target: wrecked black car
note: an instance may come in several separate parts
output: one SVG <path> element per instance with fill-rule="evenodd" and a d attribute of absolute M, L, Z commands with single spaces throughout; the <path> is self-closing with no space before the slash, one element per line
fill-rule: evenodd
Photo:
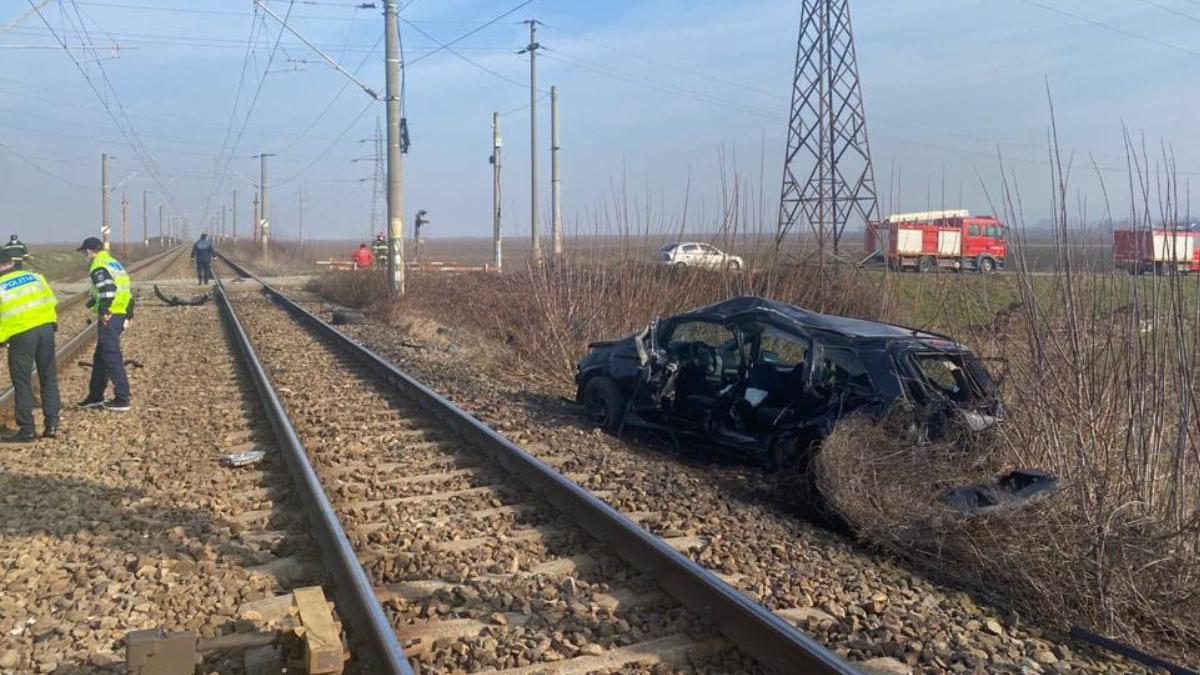
<path fill-rule="evenodd" d="M 642 332 L 619 340 L 591 343 L 589 352 L 578 364 L 576 397 L 594 422 L 619 436 L 630 427 L 665 431 L 677 445 L 685 439 L 775 467 L 804 463 L 839 420 L 857 412 L 879 419 L 901 405 L 918 412 L 908 430 L 915 440 L 935 440 L 953 426 L 979 432 L 1003 420 L 1004 412 L 991 376 L 975 353 L 945 336 L 877 322 L 823 314 L 759 297 L 740 297 L 675 316 L 655 320 Z"/>

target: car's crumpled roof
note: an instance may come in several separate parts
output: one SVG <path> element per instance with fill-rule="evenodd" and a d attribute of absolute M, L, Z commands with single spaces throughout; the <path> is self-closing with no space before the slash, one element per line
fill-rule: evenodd
<path fill-rule="evenodd" d="M 702 318 L 724 322 L 741 315 L 760 313 L 764 318 L 772 317 L 785 324 L 789 323 L 800 329 L 812 329 L 828 331 L 852 338 L 908 338 L 950 340 L 945 336 L 890 324 L 835 315 L 818 313 L 796 306 L 757 296 L 742 296 L 693 310 L 680 316 L 692 318 Z"/>

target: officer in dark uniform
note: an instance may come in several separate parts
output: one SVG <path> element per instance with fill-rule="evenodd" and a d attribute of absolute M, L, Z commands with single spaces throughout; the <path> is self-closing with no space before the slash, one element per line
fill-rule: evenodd
<path fill-rule="evenodd" d="M 375 239 L 371 246 L 371 251 L 377 266 L 387 269 L 387 262 L 390 251 L 388 242 L 381 233 Z"/>
<path fill-rule="evenodd" d="M 20 241 L 18 235 L 14 234 L 10 238 L 9 242 L 3 246 L 0 250 L 7 254 L 9 258 L 14 264 L 14 270 L 22 270 L 25 259 L 30 256 L 28 248 L 24 243 Z"/>

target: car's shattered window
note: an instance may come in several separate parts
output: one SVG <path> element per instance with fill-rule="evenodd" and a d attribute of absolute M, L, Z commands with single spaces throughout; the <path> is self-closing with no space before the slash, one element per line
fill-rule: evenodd
<path fill-rule="evenodd" d="M 951 400 L 960 403 L 967 403 L 979 397 L 983 390 L 982 383 L 974 382 L 975 376 L 967 370 L 963 357 L 959 355 L 932 353 L 916 354 L 912 357 L 918 370 L 928 385 Z"/>
<path fill-rule="evenodd" d="M 814 364 L 813 381 L 815 385 L 823 384 L 857 388 L 867 390 L 872 389 L 872 383 L 866 368 L 856 350 L 846 347 L 826 345 L 821 345 L 817 353 L 817 360 Z"/>

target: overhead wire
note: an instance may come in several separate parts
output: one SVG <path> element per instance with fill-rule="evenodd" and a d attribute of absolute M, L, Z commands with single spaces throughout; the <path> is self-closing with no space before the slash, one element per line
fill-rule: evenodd
<path fill-rule="evenodd" d="M 159 189 L 175 212 L 179 211 L 177 203 L 161 173 L 153 156 L 139 139 L 136 130 L 126 115 L 124 108 L 101 62 L 95 63 L 103 79 L 104 85 L 116 105 L 116 110 L 80 61 L 68 46 L 66 42 L 54 28 L 39 6 L 31 0 L 27 0 L 38 16 L 51 32 L 82 76 L 142 165 L 144 170 L 154 179 Z M 86 26 L 79 30 L 83 42 L 90 42 L 86 35 Z M 65 8 L 60 5 L 60 14 L 65 24 L 67 20 Z M 82 14 L 77 15 L 82 24 Z"/>
<path fill-rule="evenodd" d="M 43 174 L 53 178 L 73 187 L 81 189 L 92 189 L 91 185 L 90 187 L 64 177 L 43 167 L 32 159 L 19 152 L 7 144 L 0 142 L 0 147 L 36 170 Z M 78 165 L 77 159 L 71 163 Z"/>
<path fill-rule="evenodd" d="M 1200 56 L 1200 51 L 1141 34 L 1121 27 L 1073 13 L 1053 6 L 1047 5 L 1037 0 L 1018 0 L 1026 4 L 1082 22 L 1139 40 L 1174 50 L 1194 56 Z"/>
<path fill-rule="evenodd" d="M 255 107 L 260 97 L 268 77 L 268 73 L 274 60 L 287 23 L 297 0 L 290 0 L 281 26 L 276 36 L 274 44 L 271 49 L 262 75 L 259 79 L 238 131 L 229 147 L 222 169 L 216 173 L 213 188 L 206 198 L 201 222 L 207 221 L 215 195 L 224 187 L 229 165 L 237 151 Z M 261 21 L 265 27 L 265 16 L 259 15 Z"/>

